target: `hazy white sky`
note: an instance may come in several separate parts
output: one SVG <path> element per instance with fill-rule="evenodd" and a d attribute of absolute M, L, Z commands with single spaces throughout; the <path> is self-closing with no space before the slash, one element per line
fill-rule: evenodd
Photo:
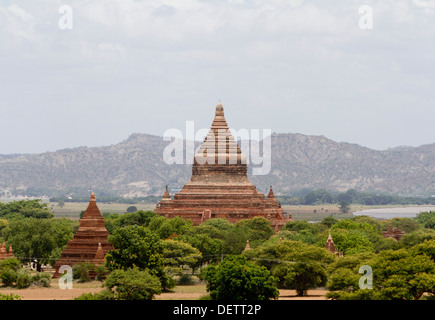
<path fill-rule="evenodd" d="M 0 154 L 21 153 L 36 153 L 86 145 L 93 146 L 116 144 L 137 132 L 161 135 L 169 128 L 184 129 L 186 120 L 194 120 L 198 129 L 210 126 L 218 99 L 223 103 L 229 125 L 236 129 L 270 129 L 274 132 L 322 135 L 334 140 L 360 144 L 375 149 L 384 149 L 401 145 L 416 146 L 435 142 L 435 0 L 329 1 L 275 0 L 267 1 L 245 0 L 167 0 L 163 1 L 117 0 L 0 0 Z M 358 24 L 363 15 L 358 9 L 367 4 L 373 11 L 373 29 L 361 29 Z M 71 5 L 73 16 L 73 29 L 61 29 L 58 22 L 65 17 L 58 9 L 63 5 Z"/>

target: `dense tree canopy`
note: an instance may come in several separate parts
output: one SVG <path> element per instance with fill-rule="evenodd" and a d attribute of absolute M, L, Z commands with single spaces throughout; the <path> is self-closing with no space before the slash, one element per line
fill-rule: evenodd
<path fill-rule="evenodd" d="M 69 240 L 73 238 L 73 231 L 71 221 L 64 219 L 48 219 L 26 218 L 27 219 L 12 220 L 9 225 L 4 229 L 3 233 L 7 243 L 11 244 L 13 248 L 15 256 L 19 258 L 23 262 L 29 262 L 34 259 L 37 259 L 38 270 L 42 264 L 52 264 L 56 261 L 51 260 L 53 252 L 57 252 L 59 248 L 64 248 Z"/>
<path fill-rule="evenodd" d="M 103 214 L 114 250 L 109 252 L 106 257 L 107 275 L 106 290 L 99 295 L 86 296 L 93 299 L 150 299 L 156 294 L 173 286 L 177 277 L 188 276 L 200 270 L 212 299 L 276 299 L 277 288 L 295 289 L 299 295 L 306 294 L 308 290 L 325 285 L 330 291 L 329 297 L 335 299 L 429 299 L 435 296 L 435 212 L 422 212 L 415 218 L 396 218 L 389 220 L 379 220 L 364 215 L 340 220 L 334 216 L 325 217 L 320 223 L 312 223 L 305 220 L 288 221 L 281 231 L 277 232 L 272 229 L 268 220 L 264 218 L 255 218 L 241 221 L 233 224 L 224 219 L 210 219 L 198 226 L 193 226 L 192 222 L 181 218 L 168 219 L 160 216 L 151 211 L 137 211 L 119 214 Z M 23 264 L 37 258 L 39 264 L 54 263 L 78 226 L 77 221 L 53 218 L 47 205 L 37 200 L 0 203 L 0 241 L 13 246 L 14 254 Z M 332 201 L 328 191 L 322 190 L 305 197 L 314 203 L 347 201 L 351 203 L 361 200 L 361 193 L 350 191 L 340 196 L 334 195 Z M 373 271 L 373 290 L 360 288 L 360 266 L 369 266 Z M 392 238 L 384 238 L 382 234 L 391 225 L 405 232 L 399 242 Z M 4 262 L 1 273 L 5 283 L 16 280 L 18 271 L 11 267 L 6 267 Z M 330 231 L 337 251 L 344 253 L 341 258 L 325 249 L 325 243 Z M 141 286 L 137 279 L 147 280 L 149 286 Z M 248 239 L 250 243 L 251 250 L 244 251 Z"/>
<path fill-rule="evenodd" d="M 31 217 L 41 219 L 52 218 L 54 216 L 49 209 L 47 203 L 43 203 L 38 199 L 36 200 L 26 200 L 14 201 L 7 203 L 0 203 L 0 218 L 15 219 L 29 218 Z"/>
<path fill-rule="evenodd" d="M 266 300 L 278 298 L 279 293 L 276 287 L 276 279 L 272 277 L 267 269 L 249 261 L 244 256 L 229 256 L 217 265 L 209 265 L 203 272 L 203 276 L 207 283 L 207 289 L 212 299 L 221 300 Z"/>

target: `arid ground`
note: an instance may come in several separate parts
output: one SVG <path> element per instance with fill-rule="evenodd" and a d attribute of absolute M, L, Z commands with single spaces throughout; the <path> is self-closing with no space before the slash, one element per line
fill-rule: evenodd
<path fill-rule="evenodd" d="M 102 282 L 96 281 L 85 283 L 79 283 L 73 282 L 73 289 L 60 289 L 59 286 L 58 279 L 52 279 L 51 287 L 47 288 L 36 287 L 32 287 L 24 289 L 6 288 L 0 288 L 0 293 L 5 294 L 12 294 L 20 296 L 21 300 L 70 300 L 75 298 L 84 293 L 94 293 L 103 289 L 101 286 Z M 196 284 L 194 285 L 178 286 L 173 289 L 173 292 L 163 293 L 155 297 L 156 300 L 196 300 L 207 294 L 205 284 Z M 315 289 L 317 290 L 309 290 L 307 296 L 301 297 L 296 296 L 295 290 L 280 290 L 280 300 L 325 300 L 327 291 L 328 290 Z"/>

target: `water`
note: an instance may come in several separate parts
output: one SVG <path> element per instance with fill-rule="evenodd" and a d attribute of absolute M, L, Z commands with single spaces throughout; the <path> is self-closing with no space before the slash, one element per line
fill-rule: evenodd
<path fill-rule="evenodd" d="M 405 207 L 391 208 L 371 209 L 353 212 L 354 216 L 362 215 L 366 215 L 375 218 L 382 219 L 403 218 L 407 217 L 412 218 L 416 217 L 420 212 L 431 211 L 435 211 L 435 206 L 420 206 L 416 207 Z"/>

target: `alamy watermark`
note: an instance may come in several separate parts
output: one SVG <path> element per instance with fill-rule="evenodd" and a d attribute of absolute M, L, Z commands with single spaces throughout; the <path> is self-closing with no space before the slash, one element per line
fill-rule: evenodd
<path fill-rule="evenodd" d="M 73 287 L 73 274 L 72 267 L 68 265 L 61 265 L 59 269 L 59 273 L 63 275 L 60 277 L 58 282 L 60 290 L 61 289 L 72 289 Z"/>
<path fill-rule="evenodd" d="M 359 12 L 361 15 L 358 22 L 359 28 L 363 30 L 372 29 L 373 29 L 373 8 L 368 5 L 364 5 L 359 7 Z"/>
<path fill-rule="evenodd" d="M 359 282 L 359 288 L 362 289 L 372 289 L 373 287 L 373 274 L 371 266 L 366 265 L 362 265 L 359 269 L 358 273 L 362 274 L 364 275 L 360 277 Z"/>
<path fill-rule="evenodd" d="M 186 121 L 185 134 L 179 129 L 172 128 L 165 131 L 163 135 L 163 141 L 171 141 L 165 148 L 163 152 L 163 158 L 166 164 L 193 164 L 195 160 L 199 164 L 237 164 L 239 160 L 241 164 L 253 164 L 252 175 L 266 175 L 270 173 L 271 167 L 271 129 L 241 129 L 237 130 L 231 129 L 218 129 L 216 133 L 209 129 L 203 128 L 195 131 L 194 125 L 194 121 Z M 236 147 L 229 148 L 229 145 L 233 145 L 239 141 L 242 154 L 238 156 Z M 206 136 L 203 145 L 195 149 L 195 142 Z M 201 149 L 202 152 L 197 152 Z"/>
<path fill-rule="evenodd" d="M 61 16 L 59 18 L 58 23 L 58 27 L 62 30 L 73 30 L 73 8 L 69 5 L 63 5 L 58 8 L 58 12 Z M 359 7 L 358 11 L 361 16 L 358 21 L 359 28 L 363 30 L 373 29 L 373 8 L 368 5 L 363 5 Z"/>
<path fill-rule="evenodd" d="M 73 11 L 71 6 L 67 5 L 63 5 L 59 7 L 58 12 L 61 16 L 59 17 L 58 24 L 59 29 L 64 30 L 72 30 L 73 28 Z"/>

